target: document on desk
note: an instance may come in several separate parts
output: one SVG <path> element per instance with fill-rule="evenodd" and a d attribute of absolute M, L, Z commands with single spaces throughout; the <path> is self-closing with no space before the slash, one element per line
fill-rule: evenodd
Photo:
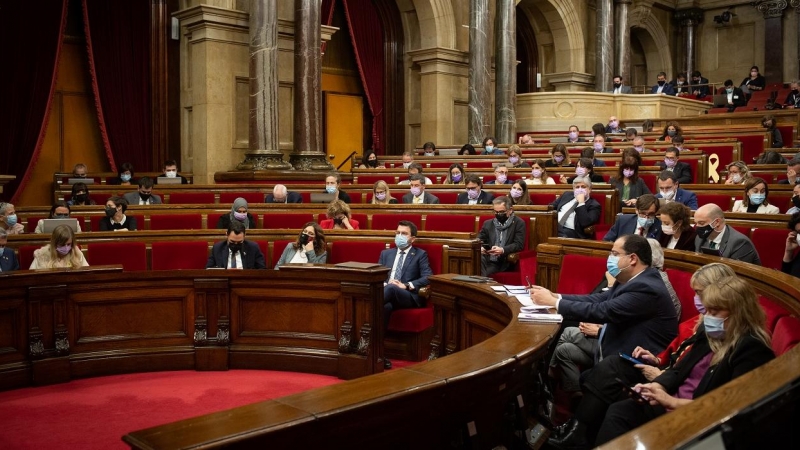
<path fill-rule="evenodd" d="M 530 313 L 522 313 L 522 312 L 518 314 L 518 319 L 520 322 L 541 323 L 560 323 L 563 321 L 563 317 L 559 314 L 552 314 Z"/>
<path fill-rule="evenodd" d="M 544 305 L 531 304 L 529 305 L 524 306 L 519 310 L 523 313 L 548 313 L 549 307 Z"/>
<path fill-rule="evenodd" d="M 507 290 L 510 295 L 516 295 L 529 294 L 529 292 L 527 286 L 506 285 L 502 286 Z"/>

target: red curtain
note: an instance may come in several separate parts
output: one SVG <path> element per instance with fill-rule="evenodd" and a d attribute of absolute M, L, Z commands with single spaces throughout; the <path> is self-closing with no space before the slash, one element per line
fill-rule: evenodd
<path fill-rule="evenodd" d="M 354 50 L 361 79 L 367 98 L 369 107 L 373 117 L 372 124 L 372 149 L 379 153 L 383 150 L 384 128 L 383 124 L 384 88 L 384 33 L 381 20 L 371 0 L 341 0 L 344 6 L 345 15 L 351 35 L 351 40 Z"/>
<path fill-rule="evenodd" d="M 56 84 L 58 59 L 61 50 L 67 14 L 67 0 L 58 1 L 46 0 L 0 0 L 0 40 L 3 44 L 3 60 L 7 62 L 0 72 L 0 174 L 14 175 L 18 178 L 6 186 L 3 196 L 13 203 L 25 187 L 40 153 Z"/>
<path fill-rule="evenodd" d="M 152 155 L 150 64 L 150 2 L 145 0 L 128 1 L 82 0 L 90 72 L 101 134 L 112 170 L 116 172 L 116 163 L 131 162 L 137 170 L 153 170 Z"/>

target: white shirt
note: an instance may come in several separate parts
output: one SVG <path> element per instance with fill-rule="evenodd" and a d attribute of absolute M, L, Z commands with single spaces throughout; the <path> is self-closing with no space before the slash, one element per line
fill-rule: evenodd
<path fill-rule="evenodd" d="M 410 251 L 412 247 L 410 244 L 407 248 L 403 249 L 398 249 L 390 274 L 390 281 L 392 280 L 396 270 L 401 256 L 403 256 L 407 259 L 409 256 Z M 413 286 L 410 282 L 404 284 L 407 284 L 409 288 L 413 290 Z M 404 255 L 401 255 L 401 252 L 404 252 Z M 402 271 L 400 275 L 402 276 Z M 404 264 L 405 266 L 405 259 Z"/>
<path fill-rule="evenodd" d="M 308 263 L 308 258 L 304 249 L 301 246 L 301 248 L 297 250 L 292 258 L 289 262 L 290 263 Z"/>
<path fill-rule="evenodd" d="M 670 240 L 667 246 L 668 249 L 675 249 L 676 246 L 678 242 L 678 238 L 674 237 L 674 234 L 673 236 Z"/>
<path fill-rule="evenodd" d="M 577 203 L 577 199 L 573 199 L 573 200 L 563 205 L 559 211 L 558 216 L 558 222 L 562 222 L 561 221 L 564 215 L 571 209 L 573 205 Z M 571 213 L 564 223 L 563 227 L 574 230 L 575 224 L 575 218 L 577 210 L 576 206 L 576 210 Z M 579 207 L 583 205 L 578 205 Z"/>
<path fill-rule="evenodd" d="M 658 94 L 662 93 L 663 90 L 666 85 L 666 84 L 662 86 L 660 84 L 659 87 L 657 88 L 657 92 Z"/>
<path fill-rule="evenodd" d="M 243 269 L 243 267 L 241 255 L 242 251 L 238 251 L 235 256 L 236 260 L 236 269 Z M 233 253 L 229 248 L 229 256 L 227 266 L 226 268 L 228 269 L 232 268 L 232 265 Z"/>

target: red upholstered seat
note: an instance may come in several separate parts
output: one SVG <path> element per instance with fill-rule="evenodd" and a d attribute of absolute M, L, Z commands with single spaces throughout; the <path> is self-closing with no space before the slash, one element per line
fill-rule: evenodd
<path fill-rule="evenodd" d="M 435 194 L 439 199 L 441 204 L 456 204 L 458 193 L 456 192 L 436 192 Z"/>
<path fill-rule="evenodd" d="M 556 291 L 561 294 L 590 294 L 598 284 L 603 280 L 606 270 L 606 260 L 605 258 L 568 254 L 563 257 L 560 271 L 558 287 Z"/>
<path fill-rule="evenodd" d="M 29 216 L 27 219 L 27 227 L 26 232 L 29 233 L 34 233 L 37 225 L 40 220 L 48 218 L 45 216 Z"/>
<path fill-rule="evenodd" d="M 302 202 L 305 203 L 309 203 L 311 202 L 310 198 L 310 192 L 301 192 Z"/>
<path fill-rule="evenodd" d="M 412 333 L 417 333 L 425 330 L 433 326 L 434 318 L 432 302 L 427 302 L 424 308 L 401 309 L 393 312 L 390 318 L 388 329 L 392 331 Z M 430 266 L 434 275 L 442 273 L 443 249 L 441 244 L 420 244 L 416 246 L 427 252 Z"/>
<path fill-rule="evenodd" d="M 376 263 L 379 261 L 380 253 L 387 248 L 385 243 L 379 242 L 360 242 L 340 240 L 331 244 L 331 249 L 328 255 L 327 264 L 335 264 L 352 261 L 368 263 Z M 280 253 L 277 253 L 276 260 L 280 257 Z M 282 253 L 283 248 L 279 249 Z"/>
<path fill-rule="evenodd" d="M 169 204 L 213 204 L 215 201 L 215 196 L 213 192 L 177 192 L 169 194 Z"/>
<path fill-rule="evenodd" d="M 687 272 L 675 269 L 667 269 L 666 272 L 671 283 L 681 303 L 681 315 L 679 321 L 682 323 L 696 316 L 698 312 L 694 303 L 694 297 L 695 293 L 690 284 L 692 273 Z"/>
<path fill-rule="evenodd" d="M 721 194 L 708 194 L 696 192 L 698 200 L 698 206 L 702 206 L 711 203 L 715 204 L 720 207 L 724 211 L 730 211 L 733 202 L 733 198 L 729 195 Z"/>
<path fill-rule="evenodd" d="M 596 200 L 600 204 L 601 208 L 599 224 L 605 224 L 605 219 L 607 215 L 606 206 L 606 194 L 591 192 L 590 197 Z"/>
<path fill-rule="evenodd" d="M 164 242 L 153 242 L 151 249 L 151 270 L 171 270 L 194 269 L 204 269 L 208 256 L 208 246 L 206 242 L 200 241 L 187 241 L 183 242 L 175 241 L 166 241 Z"/>
<path fill-rule="evenodd" d="M 650 190 L 652 192 L 658 192 L 656 185 L 656 180 L 657 176 L 655 174 L 651 174 L 647 173 L 647 174 L 640 173 L 639 176 Z"/>
<path fill-rule="evenodd" d="M 379 174 L 369 175 L 365 175 L 359 174 L 353 178 L 357 177 L 357 184 L 367 185 L 371 185 L 378 181 L 385 181 L 388 185 L 396 184 L 395 177 L 394 175 L 387 174 L 384 170 Z M 347 193 L 351 196 L 352 201 L 352 194 Z M 353 183 L 356 183 L 355 179 Z"/>
<path fill-rule="evenodd" d="M 411 214 L 402 213 L 398 214 L 373 214 L 372 219 L 371 230 L 397 230 L 398 222 L 402 220 L 410 221 L 416 225 L 418 229 L 421 228 L 422 223 L 421 218 L 421 214 Z M 360 220 L 359 223 L 363 223 Z"/>
<path fill-rule="evenodd" d="M 268 213 L 263 215 L 263 223 L 264 229 L 283 229 L 287 228 L 300 230 L 306 223 L 314 221 L 314 215 L 310 213 Z"/>
<path fill-rule="evenodd" d="M 121 264 L 124 271 L 140 271 L 147 270 L 146 246 L 144 242 L 104 242 L 102 243 L 93 243 L 88 245 L 87 260 L 91 266 Z"/>
<path fill-rule="evenodd" d="M 462 215 L 440 214 L 429 214 L 426 218 L 425 230 L 428 231 L 465 232 L 475 232 L 476 224 L 476 217 L 473 215 Z"/>
<path fill-rule="evenodd" d="M 33 261 L 33 255 L 34 251 L 42 247 L 39 246 L 26 245 L 28 246 L 20 246 L 18 249 L 18 256 L 19 266 L 21 270 L 25 270 L 29 269 Z"/>
<path fill-rule="evenodd" d="M 789 315 L 788 311 L 782 306 L 768 298 L 760 295 L 758 299 L 759 303 L 766 314 L 766 326 L 768 331 L 773 332 L 777 323 L 780 318 Z"/>
<path fill-rule="evenodd" d="M 150 230 L 197 230 L 202 229 L 202 218 L 201 214 L 154 214 L 150 216 Z"/>
<path fill-rule="evenodd" d="M 781 214 L 784 214 L 793 206 L 791 200 L 793 193 L 792 191 L 780 192 L 772 191 L 769 195 L 770 204 L 778 207 Z M 781 176 L 780 179 L 785 179 L 787 176 Z"/>
<path fill-rule="evenodd" d="M 772 347 L 776 355 L 779 356 L 794 347 L 800 340 L 800 319 L 793 316 L 779 318 L 772 336 Z"/>
<path fill-rule="evenodd" d="M 529 194 L 533 205 L 548 205 L 552 203 L 552 202 L 556 200 L 557 196 L 551 193 L 540 193 L 532 192 L 529 188 Z"/>
<path fill-rule="evenodd" d="M 750 237 L 759 255 L 762 266 L 780 271 L 783 258 L 788 231 L 784 229 L 754 228 Z"/>
<path fill-rule="evenodd" d="M 266 195 L 262 193 L 258 192 L 229 192 L 227 193 L 220 193 L 220 204 L 232 204 L 235 200 L 235 199 L 240 197 L 245 199 L 249 203 L 264 203 Z"/>

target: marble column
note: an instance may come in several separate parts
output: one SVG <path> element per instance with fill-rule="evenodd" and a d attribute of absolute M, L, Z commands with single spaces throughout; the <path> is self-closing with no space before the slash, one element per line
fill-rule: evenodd
<path fill-rule="evenodd" d="M 629 20 L 628 21 L 629 10 L 632 0 L 615 0 L 615 20 L 614 24 L 616 32 L 616 65 L 616 73 L 611 75 L 620 75 L 624 81 L 625 84 L 630 86 L 631 80 L 631 44 Z M 604 90 L 610 89 L 607 86 Z"/>
<path fill-rule="evenodd" d="M 468 139 L 471 144 L 480 144 L 491 131 L 491 81 L 490 70 L 491 64 L 489 28 L 489 13 L 488 0 L 470 0 L 469 63 L 469 76 L 468 99 L 469 116 Z"/>
<path fill-rule="evenodd" d="M 596 5 L 597 10 L 596 43 L 597 52 L 595 56 L 596 60 L 596 70 L 595 79 L 597 92 L 604 92 L 611 89 L 614 64 L 614 20 L 612 8 L 612 4 L 613 0 L 597 0 Z"/>
<path fill-rule="evenodd" d="M 290 157 L 291 165 L 298 170 L 329 170 L 333 168 L 322 149 L 321 127 L 321 0 L 295 0 L 295 39 L 294 62 L 294 149 Z"/>
<path fill-rule="evenodd" d="M 497 0 L 495 30 L 496 40 L 495 63 L 496 69 L 495 92 L 495 138 L 501 143 L 516 143 L 516 115 L 515 111 L 516 105 L 517 75 L 516 64 L 516 35 L 515 0 Z"/>
<path fill-rule="evenodd" d="M 762 13 L 765 20 L 765 32 L 764 36 L 765 50 L 765 66 L 762 73 L 765 77 L 772 82 L 783 79 L 783 37 L 782 20 L 783 12 L 788 5 L 787 0 L 770 0 L 763 1 L 755 5 L 756 9 Z"/>
<path fill-rule="evenodd" d="M 790 6 L 795 9 L 796 27 L 796 61 L 798 65 L 798 70 L 793 78 L 796 79 L 800 79 L 800 0 L 790 0 Z"/>
<path fill-rule="evenodd" d="M 237 170 L 291 169 L 291 165 L 283 160 L 283 153 L 279 150 L 278 105 L 278 78 L 277 74 L 278 58 L 278 23 L 277 2 L 270 0 L 251 0 L 249 28 L 250 45 L 249 54 L 249 150 L 245 155 L 245 160 L 237 166 Z"/>
<path fill-rule="evenodd" d="M 696 39 L 696 27 L 703 19 L 704 14 L 703 10 L 696 8 L 682 10 L 675 12 L 675 18 L 683 28 L 684 49 L 685 57 L 685 70 L 687 74 L 687 81 L 691 86 L 692 77 L 692 73 L 695 69 Z M 679 69 L 679 72 L 683 70 Z"/>

